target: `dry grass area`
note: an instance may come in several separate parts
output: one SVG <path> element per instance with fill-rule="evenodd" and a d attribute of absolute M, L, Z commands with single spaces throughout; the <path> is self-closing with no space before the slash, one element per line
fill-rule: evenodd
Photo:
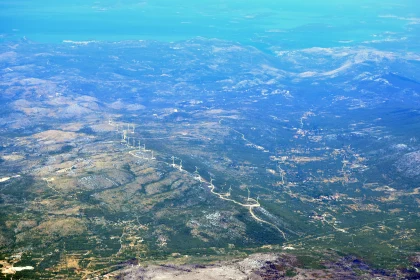
<path fill-rule="evenodd" d="M 240 112 L 237 110 L 231 110 L 215 109 L 211 109 L 195 114 L 198 116 L 206 118 L 211 117 L 216 117 L 226 119 L 240 119 Z"/>
<path fill-rule="evenodd" d="M 89 159 L 95 163 L 95 167 L 98 169 L 102 169 L 113 168 L 113 165 L 117 163 L 121 163 L 121 159 L 117 157 L 121 155 L 118 154 L 108 153 L 107 153 L 99 153 L 99 154 L 91 156 Z"/>
<path fill-rule="evenodd" d="M 76 273 L 80 274 L 81 270 L 79 264 L 79 260 L 76 256 L 72 255 L 69 255 L 64 258 L 63 258 L 59 265 L 58 265 L 52 270 L 57 271 L 72 269 L 75 269 Z"/>
<path fill-rule="evenodd" d="M 19 221 L 15 229 L 15 231 L 20 232 L 34 227 L 37 226 L 37 222 L 34 220 L 22 220 L 24 221 Z"/>
<path fill-rule="evenodd" d="M 389 194 L 389 196 L 385 197 L 381 197 L 378 199 L 382 202 L 390 202 L 398 200 L 400 197 L 409 196 L 416 196 L 420 195 L 420 188 L 415 188 L 412 192 L 408 192 L 398 191 L 394 189 L 390 188 L 383 188 L 383 190 L 386 190 Z M 420 199 L 416 198 L 415 198 L 417 202 L 420 201 Z"/>
<path fill-rule="evenodd" d="M 64 237 L 74 235 L 80 235 L 86 232 L 87 229 L 86 226 L 82 220 L 75 218 L 70 217 L 68 218 L 56 218 L 46 221 L 42 223 L 38 226 L 30 230 L 31 235 L 40 236 L 50 236 L 48 237 L 57 236 Z"/>
<path fill-rule="evenodd" d="M 79 263 L 78 259 L 73 256 L 67 256 L 65 260 L 67 268 L 71 268 L 80 269 L 79 264 Z"/>
<path fill-rule="evenodd" d="M 50 178 L 48 179 L 49 181 L 47 186 L 51 187 L 60 192 L 64 193 L 68 193 L 72 192 L 76 189 L 78 188 L 77 181 L 77 179 L 65 176 L 61 176 L 54 178 Z"/>
<path fill-rule="evenodd" d="M 311 157 L 297 156 L 293 156 L 288 159 L 288 160 L 296 163 L 304 163 L 318 161 L 323 161 L 328 159 L 325 157 Z"/>
<path fill-rule="evenodd" d="M 91 127 L 94 131 L 99 132 L 109 132 L 116 131 L 116 127 L 114 127 L 110 125 L 107 123 L 100 123 L 102 124 L 92 125 Z"/>
<path fill-rule="evenodd" d="M 350 208 L 351 210 L 358 211 L 362 211 L 377 212 L 381 212 L 381 210 L 379 210 L 378 206 L 373 204 L 351 204 L 346 207 Z"/>
<path fill-rule="evenodd" d="M 322 183 L 331 183 L 342 182 L 346 182 L 348 179 L 345 177 L 338 177 L 337 176 L 330 178 L 321 180 L 324 182 Z"/>
<path fill-rule="evenodd" d="M 37 139 L 42 142 L 50 142 L 50 141 L 58 143 L 68 142 L 74 140 L 79 137 L 81 136 L 81 135 L 74 132 L 55 130 L 47 130 L 33 135 L 34 138 Z"/>
<path fill-rule="evenodd" d="M 177 187 L 173 185 L 175 184 L 173 183 L 177 182 L 181 185 L 183 183 L 179 181 L 179 177 L 175 175 L 177 174 L 172 173 L 171 175 L 157 182 L 152 183 L 145 186 L 145 190 L 147 195 L 152 195 L 163 192 L 163 191 L 167 190 L 170 185 L 172 190 Z"/>
<path fill-rule="evenodd" d="M 2 159 L 6 161 L 16 161 L 21 160 L 25 158 L 23 155 L 17 154 L 12 154 L 8 155 L 5 155 L 1 156 Z"/>
<path fill-rule="evenodd" d="M 66 131 L 75 132 L 79 130 L 85 126 L 81 123 L 65 123 L 58 127 L 62 130 Z"/>
<path fill-rule="evenodd" d="M 51 110 L 46 108 L 38 107 L 23 107 L 18 109 L 28 116 L 35 115 L 43 115 L 51 117 L 56 117 L 56 114 Z"/>
<path fill-rule="evenodd" d="M 75 207 L 71 207 L 67 208 L 67 207 L 63 209 L 52 211 L 49 213 L 56 215 L 64 215 L 71 216 L 78 215 L 80 212 L 82 208 L 79 206 L 73 206 Z"/>

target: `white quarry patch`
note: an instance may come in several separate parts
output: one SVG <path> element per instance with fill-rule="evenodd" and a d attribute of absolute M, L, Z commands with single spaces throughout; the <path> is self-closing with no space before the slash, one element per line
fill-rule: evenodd
<path fill-rule="evenodd" d="M 0 265 L 2 265 L 2 266 L 1 270 L 0 270 L 2 274 L 14 274 L 17 272 L 19 272 L 25 270 L 32 270 L 35 268 L 31 266 L 14 267 L 13 264 L 9 264 L 8 262 L 0 260 Z"/>
<path fill-rule="evenodd" d="M 4 182 L 9 180 L 11 178 L 9 177 L 3 177 L 5 178 L 0 178 L 0 182 Z"/>
<path fill-rule="evenodd" d="M 25 266 L 23 267 L 12 267 L 11 270 L 13 270 L 17 272 L 25 270 L 32 270 L 35 268 L 31 266 Z"/>
<path fill-rule="evenodd" d="M 6 177 L 0 178 L 0 182 L 4 182 L 10 180 L 10 179 L 20 177 L 20 175 L 16 175 L 11 177 Z"/>

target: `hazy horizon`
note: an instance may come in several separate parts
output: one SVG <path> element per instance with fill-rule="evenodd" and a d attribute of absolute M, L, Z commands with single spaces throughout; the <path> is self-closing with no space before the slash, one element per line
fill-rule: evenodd
<path fill-rule="evenodd" d="M 186 40 L 197 37 L 214 38 L 238 42 L 259 47 L 265 49 L 274 46 L 286 49 L 296 49 L 312 47 L 332 47 L 362 45 L 376 48 L 418 50 L 418 44 L 420 19 L 416 1 L 348 1 L 313 1 L 261 1 L 257 3 L 238 1 L 201 1 L 197 3 L 193 1 L 116 1 L 61 1 L 52 5 L 47 1 L 1 1 L 0 6 L 0 35 L 3 41 L 20 39 L 24 37 L 32 41 L 43 43 L 59 43 L 66 40 L 79 41 L 95 40 L 102 41 L 145 40 L 172 41 Z"/>

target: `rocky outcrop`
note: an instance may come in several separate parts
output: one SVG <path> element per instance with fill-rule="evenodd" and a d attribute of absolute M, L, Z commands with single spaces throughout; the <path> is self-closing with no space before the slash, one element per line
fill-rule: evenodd
<path fill-rule="evenodd" d="M 413 178 L 419 176 L 420 176 L 420 151 L 414 151 L 416 152 L 411 152 L 406 154 L 400 159 L 395 164 L 398 171 L 405 175 L 407 177 Z"/>

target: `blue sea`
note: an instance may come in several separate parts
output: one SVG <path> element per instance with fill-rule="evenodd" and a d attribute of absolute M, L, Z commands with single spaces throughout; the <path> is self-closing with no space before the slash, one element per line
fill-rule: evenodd
<path fill-rule="evenodd" d="M 286 49 L 299 49 L 311 47 L 329 47 L 363 45 L 386 49 L 402 49 L 408 51 L 415 51 L 419 50 L 420 18 L 419 0 L 351 0 L 319 0 L 315 1 L 301 0 L 262 0 L 256 1 L 234 0 L 177 0 L 152 0 L 89 1 L 71 0 L 54 1 L 2 0 L 0 4 L 0 36 L 3 41 L 24 38 L 32 41 L 46 43 L 59 43 L 66 40 L 77 41 L 95 40 L 100 41 L 145 40 L 155 40 L 168 42 L 191 39 L 196 37 L 213 38 L 232 41 L 267 49 L 273 46 Z"/>

